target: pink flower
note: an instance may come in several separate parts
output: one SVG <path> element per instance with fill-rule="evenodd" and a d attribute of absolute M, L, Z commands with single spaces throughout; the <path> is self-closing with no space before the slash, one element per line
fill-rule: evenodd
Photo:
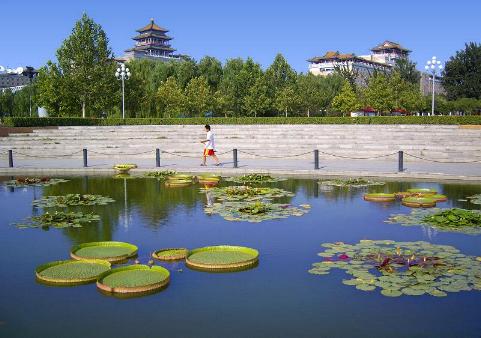
<path fill-rule="evenodd" d="M 342 260 L 346 260 L 350 258 L 349 256 L 345 254 L 342 254 L 337 257 Z"/>

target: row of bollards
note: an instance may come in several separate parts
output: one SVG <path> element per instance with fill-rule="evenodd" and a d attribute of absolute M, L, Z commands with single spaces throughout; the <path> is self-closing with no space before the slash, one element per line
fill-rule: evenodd
<path fill-rule="evenodd" d="M 399 150 L 398 155 L 398 172 L 402 172 L 405 170 L 403 162 L 404 158 L 404 152 Z M 320 170 L 319 150 L 315 149 L 313 153 L 314 153 L 314 170 Z M 233 168 L 238 168 L 238 149 L 233 149 Z M 88 152 L 86 148 L 82 149 L 83 157 L 83 167 L 88 167 Z M 12 168 L 14 167 L 13 154 L 13 150 L 8 150 L 8 159 L 9 167 Z M 156 162 L 156 167 L 160 167 L 160 155 L 161 151 L 157 148 L 155 152 L 156 156 L 155 160 Z"/>

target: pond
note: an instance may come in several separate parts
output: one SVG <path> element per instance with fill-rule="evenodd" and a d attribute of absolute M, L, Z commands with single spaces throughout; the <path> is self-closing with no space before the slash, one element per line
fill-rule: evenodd
<path fill-rule="evenodd" d="M 327 275 L 316 275 L 308 272 L 313 263 L 323 261 L 317 254 L 325 250 L 320 244 L 340 242 L 355 244 L 363 240 L 425 241 L 434 244 L 454 246 L 466 255 L 481 257 L 481 235 L 437 230 L 428 226 L 404 226 L 385 222 L 392 214 L 409 213 L 413 210 L 398 202 L 380 203 L 363 201 L 363 195 L 368 192 L 389 192 L 406 191 L 411 188 L 431 188 L 448 196 L 448 201 L 437 205 L 443 208 L 454 207 L 479 210 L 481 205 L 464 200 L 468 196 L 481 193 L 481 185 L 461 183 L 407 182 L 390 182 L 365 188 L 321 187 L 315 179 L 292 179 L 267 184 L 294 193 L 280 197 L 276 201 L 298 206 L 308 204 L 311 208 L 299 214 L 260 222 L 228 221 L 218 214 L 205 212 L 206 204 L 211 202 L 198 184 L 183 187 L 166 187 L 163 182 L 150 178 L 122 179 L 91 177 L 66 177 L 68 181 L 45 186 L 9 187 L 4 184 L 10 177 L 0 178 L 0 337 L 10 337 L 289 337 L 479 337 L 481 333 L 481 291 L 448 292 L 446 297 L 434 297 L 429 295 L 392 297 L 383 296 L 379 291 L 362 291 L 341 282 L 348 277 L 344 270 L 334 269 Z M 66 287 L 47 286 L 36 281 L 35 268 L 44 263 L 68 258 L 71 247 L 89 241 L 127 241 L 138 246 L 138 260 L 145 265 L 150 259 L 151 253 L 162 248 L 186 247 L 190 249 L 221 244 L 246 246 L 257 249 L 260 253 L 258 265 L 248 270 L 228 273 L 213 273 L 196 271 L 186 267 L 184 262 L 156 263 L 170 270 L 170 285 L 156 294 L 124 299 L 105 295 L 98 291 L 94 284 Z M 100 216 L 100 220 L 79 227 L 53 228 L 19 228 L 13 223 L 22 223 L 29 217 L 41 215 L 44 211 L 31 202 L 46 196 L 81 193 L 108 196 L 116 201 L 102 205 L 68 207 L 69 211 L 91 212 Z M 222 181 L 221 185 L 233 185 L 237 183 Z"/>

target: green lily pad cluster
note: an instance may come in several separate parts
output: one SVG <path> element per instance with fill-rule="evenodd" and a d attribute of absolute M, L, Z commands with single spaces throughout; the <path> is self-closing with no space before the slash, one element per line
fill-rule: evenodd
<path fill-rule="evenodd" d="M 35 200 L 31 203 L 35 206 L 43 208 L 54 207 L 82 206 L 103 205 L 116 201 L 112 199 L 112 198 L 100 195 L 82 194 L 66 194 L 68 195 L 52 196 L 48 196 L 38 200 Z"/>
<path fill-rule="evenodd" d="M 320 186 L 321 185 L 328 186 L 332 186 L 346 188 L 358 188 L 370 186 L 378 186 L 386 184 L 384 183 L 386 182 L 381 182 L 373 181 L 362 178 L 348 178 L 346 179 L 341 179 L 327 180 L 319 181 Z"/>
<path fill-rule="evenodd" d="M 38 186 L 47 186 L 54 185 L 60 183 L 68 182 L 68 180 L 57 178 L 41 177 L 43 178 L 31 177 L 19 177 L 14 180 L 7 181 L 5 184 L 8 186 L 15 187 Z"/>
<path fill-rule="evenodd" d="M 297 207 L 287 204 L 283 204 L 255 201 L 257 202 L 233 202 L 213 203 L 212 205 L 204 207 L 207 215 L 217 214 L 229 221 L 235 221 L 260 222 L 268 220 L 286 218 L 290 216 L 301 216 L 308 212 L 308 207 Z"/>
<path fill-rule="evenodd" d="M 385 222 L 390 223 L 398 223 L 405 226 L 422 225 L 430 226 L 440 231 L 457 232 L 469 234 L 481 234 L 481 211 L 473 210 L 468 210 L 456 208 L 446 209 L 434 208 L 432 209 L 414 210 L 409 214 L 394 214 Z"/>
<path fill-rule="evenodd" d="M 57 228 L 78 227 L 82 227 L 83 224 L 99 221 L 100 217 L 96 215 L 90 213 L 74 212 L 68 212 L 56 211 L 52 213 L 47 212 L 39 216 L 34 216 L 29 219 L 26 223 L 22 224 L 16 224 L 20 228 L 33 228 L 37 227 L 46 228 L 52 227 Z"/>
<path fill-rule="evenodd" d="M 256 173 L 252 174 L 246 174 L 246 175 L 231 177 L 226 180 L 230 181 L 243 184 L 253 184 L 272 183 L 284 180 L 285 179 L 269 176 L 271 175 L 265 174 L 261 174 Z"/>
<path fill-rule="evenodd" d="M 269 199 L 285 197 L 291 197 L 295 195 L 288 191 L 279 188 L 261 187 L 239 186 L 229 186 L 227 187 L 217 187 L 209 189 L 208 190 L 212 195 L 214 197 L 221 201 L 253 201 L 261 199 Z M 207 191 L 207 189 L 201 189 L 201 191 Z"/>
<path fill-rule="evenodd" d="M 466 197 L 467 200 L 469 200 L 469 202 L 475 204 L 479 204 L 477 205 L 481 204 L 481 194 L 477 194 L 475 195 Z"/>
<path fill-rule="evenodd" d="M 318 254 L 325 260 L 313 264 L 309 272 L 318 275 L 327 275 L 333 269 L 342 269 L 352 278 L 343 280 L 343 284 L 353 286 L 362 291 L 375 291 L 378 287 L 384 296 L 393 297 L 404 295 L 414 296 L 421 295 L 429 295 L 439 297 L 445 296 L 450 292 L 481 290 L 481 262 L 475 257 L 462 254 L 455 247 L 444 245 L 435 245 L 424 241 L 410 242 L 398 242 L 387 240 L 362 240 L 357 244 L 348 244 L 341 242 L 321 244 L 326 250 Z"/>
<path fill-rule="evenodd" d="M 157 171 L 149 172 L 145 174 L 146 177 L 155 178 L 156 178 L 159 180 L 164 180 L 171 176 L 173 176 L 177 174 L 177 172 L 173 170 L 165 170 L 161 171 Z"/>

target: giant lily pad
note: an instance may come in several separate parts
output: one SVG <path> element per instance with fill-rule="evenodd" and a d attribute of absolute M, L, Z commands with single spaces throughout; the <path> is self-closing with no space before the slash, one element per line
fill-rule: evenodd
<path fill-rule="evenodd" d="M 444 245 L 437 245 L 422 241 L 414 242 L 398 242 L 387 240 L 363 240 L 356 244 L 348 244 L 341 242 L 322 244 L 325 250 L 319 254 L 325 260 L 313 264 L 310 273 L 318 275 L 327 275 L 333 269 L 342 269 L 353 278 L 342 281 L 344 285 L 355 286 L 357 290 L 368 291 L 373 291 L 379 288 L 384 296 L 393 297 L 398 297 L 402 295 L 416 296 L 425 295 L 440 297 L 446 296 L 448 292 L 454 292 L 476 290 L 481 290 L 481 262 L 477 261 L 475 257 L 462 254 L 455 247 Z"/>
<path fill-rule="evenodd" d="M 429 197 L 413 197 L 415 196 L 410 197 L 406 197 L 402 199 L 402 204 L 409 207 L 416 208 L 428 208 L 435 207 L 436 205 L 436 200 L 430 197 L 431 196 L 432 195 L 428 195 Z"/>
<path fill-rule="evenodd" d="M 78 260 L 87 259 L 100 259 L 108 261 L 112 263 L 116 263 L 124 261 L 136 255 L 138 250 L 137 246 L 126 242 L 106 241 L 101 242 L 95 242 L 83 243 L 73 247 L 71 251 L 71 257 Z"/>
<path fill-rule="evenodd" d="M 254 249 L 246 247 L 222 245 L 220 246 L 214 246 L 195 249 L 189 252 L 186 259 L 186 265 L 191 268 L 209 271 L 234 271 L 243 270 L 254 266 L 258 263 L 259 252 Z"/>
<path fill-rule="evenodd" d="M 319 181 L 319 185 L 332 186 L 346 188 L 358 188 L 370 186 L 383 185 L 385 184 L 385 182 L 381 182 L 373 181 L 362 178 L 348 178 L 346 179 L 341 179 L 327 180 Z"/>
<path fill-rule="evenodd" d="M 417 194 L 421 194 L 432 195 L 437 194 L 437 191 L 433 189 L 427 188 L 414 188 L 406 190 L 411 193 Z"/>
<path fill-rule="evenodd" d="M 5 184 L 8 186 L 16 187 L 37 186 L 47 186 L 54 185 L 59 183 L 68 182 L 68 180 L 56 178 L 42 177 L 43 178 L 29 177 L 19 177 L 14 180 L 7 181 Z"/>
<path fill-rule="evenodd" d="M 82 261 L 70 260 L 64 261 L 56 261 L 42 265 L 36 268 L 36 276 L 39 281 L 50 284 L 59 285 L 69 285 L 84 284 L 93 282 L 103 273 L 104 273 L 110 269 L 110 263 L 102 260 L 86 260 Z"/>
<path fill-rule="evenodd" d="M 228 221 L 236 221 L 259 222 L 273 219 L 286 218 L 290 216 L 301 216 L 308 212 L 308 208 L 300 208 L 292 206 L 288 204 L 267 203 L 258 201 L 254 202 L 232 202 L 214 203 L 205 207 L 205 211 L 207 215 L 218 214 Z"/>
<path fill-rule="evenodd" d="M 44 208 L 51 207 L 57 207 L 80 206 L 105 205 L 115 201 L 112 198 L 100 195 L 80 194 L 66 194 L 68 195 L 54 196 L 48 196 L 38 200 L 33 200 L 32 204 L 38 207 Z"/>
<path fill-rule="evenodd" d="M 221 201 L 253 201 L 261 199 L 270 199 L 284 197 L 290 197 L 294 196 L 294 194 L 285 190 L 277 188 L 263 187 L 237 186 L 227 186 L 229 187 L 212 188 L 208 190 L 212 195 L 214 197 Z M 202 191 L 206 191 L 203 188 Z"/>
<path fill-rule="evenodd" d="M 170 261 L 181 260 L 185 259 L 188 253 L 188 249 L 186 248 L 164 248 L 166 249 L 161 249 L 152 253 L 152 257 L 158 260 L 163 261 Z"/>
<path fill-rule="evenodd" d="M 243 184 L 253 184 L 272 183 L 284 180 L 286 179 L 284 179 L 276 177 L 273 177 L 267 174 L 260 174 L 256 173 L 252 174 L 248 174 L 240 176 L 231 177 L 226 180 L 230 181 Z"/>
<path fill-rule="evenodd" d="M 364 200 L 374 202 L 390 202 L 395 201 L 396 196 L 394 195 L 396 194 L 388 193 L 369 193 L 364 195 Z"/>
<path fill-rule="evenodd" d="M 422 225 L 430 226 L 440 231 L 455 232 L 459 232 L 469 234 L 477 234 L 481 233 L 481 211 L 460 209 L 456 208 L 448 209 L 432 208 L 434 209 L 414 210 L 409 214 L 394 214 L 385 222 L 390 223 L 398 223 L 405 226 Z"/>
<path fill-rule="evenodd" d="M 47 228 L 52 227 L 57 228 L 78 227 L 82 227 L 83 224 L 98 221 L 100 220 L 100 216 L 89 213 L 85 214 L 81 212 L 66 212 L 56 211 L 52 213 L 47 212 L 42 215 L 38 216 L 34 216 L 29 219 L 26 223 L 20 224 L 15 224 L 20 228 L 38 227 Z"/>

